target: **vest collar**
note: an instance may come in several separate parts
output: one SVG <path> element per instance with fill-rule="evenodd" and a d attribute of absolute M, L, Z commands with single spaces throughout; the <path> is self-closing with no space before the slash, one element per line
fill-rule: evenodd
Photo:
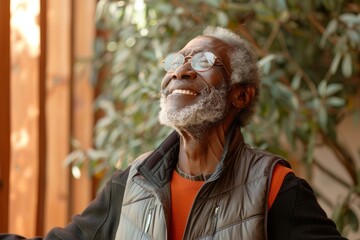
<path fill-rule="evenodd" d="M 160 146 L 147 157 L 137 168 L 138 172 L 143 176 L 149 181 L 152 182 L 159 187 L 163 187 L 171 179 L 172 171 L 176 166 L 178 159 L 179 143 L 180 145 L 179 137 L 178 133 L 174 130 L 163 142 Z"/>
<path fill-rule="evenodd" d="M 157 187 L 162 187 L 171 180 L 172 173 L 175 168 L 178 161 L 178 157 L 180 141 L 178 133 L 174 130 L 163 142 L 161 145 L 139 164 L 137 171 L 149 181 L 154 183 Z M 242 148 L 244 142 L 243 137 L 240 131 L 238 123 L 238 119 L 236 119 L 231 126 L 228 133 L 226 137 L 224 149 L 221 159 L 214 173 L 208 180 L 211 181 L 217 179 L 221 173 L 228 163 L 227 163 L 226 159 L 240 150 L 239 148 Z"/>

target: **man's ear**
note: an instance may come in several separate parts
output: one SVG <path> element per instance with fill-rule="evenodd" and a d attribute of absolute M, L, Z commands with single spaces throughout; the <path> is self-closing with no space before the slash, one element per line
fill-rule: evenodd
<path fill-rule="evenodd" d="M 234 84 L 236 85 L 231 86 L 231 89 L 229 93 L 229 99 L 231 103 L 234 107 L 238 109 L 245 108 L 252 100 L 255 96 L 255 87 L 247 85 L 243 86 L 239 84 Z"/>

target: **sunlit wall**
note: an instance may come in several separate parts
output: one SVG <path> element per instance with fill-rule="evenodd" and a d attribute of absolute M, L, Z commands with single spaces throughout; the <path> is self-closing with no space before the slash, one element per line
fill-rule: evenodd
<path fill-rule="evenodd" d="M 10 184 L 9 231 L 27 236 L 31 236 L 35 235 L 36 223 L 34 217 L 37 211 L 38 161 L 38 128 L 39 106 L 38 92 L 39 76 L 40 32 L 39 22 L 40 4 L 40 0 L 11 0 L 11 90 L 11 149 Z"/>

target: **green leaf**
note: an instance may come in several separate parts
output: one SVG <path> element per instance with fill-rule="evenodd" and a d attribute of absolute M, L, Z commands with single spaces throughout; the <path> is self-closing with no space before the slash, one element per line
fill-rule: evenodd
<path fill-rule="evenodd" d="M 319 109 L 318 110 L 318 122 L 320 127 L 324 130 L 328 129 L 327 128 L 328 118 L 328 114 L 325 107 L 321 105 Z"/>
<path fill-rule="evenodd" d="M 333 76 L 335 74 L 337 70 L 342 56 L 341 52 L 337 51 L 334 58 L 333 58 L 330 68 L 330 72 Z"/>
<path fill-rule="evenodd" d="M 99 0 L 96 6 L 95 17 L 96 22 L 101 22 L 102 19 L 105 14 L 106 16 L 106 11 L 108 8 L 109 4 L 108 2 L 104 0 L 100 0 L 100 2 Z"/>
<path fill-rule="evenodd" d="M 65 166 L 67 166 L 76 162 L 82 162 L 84 161 L 86 157 L 83 151 L 81 150 L 77 150 L 73 151 L 66 157 L 64 162 Z"/>
<path fill-rule="evenodd" d="M 98 120 L 96 124 L 96 128 L 105 128 L 112 124 L 114 122 L 114 118 L 110 116 L 107 115 Z"/>
<path fill-rule="evenodd" d="M 307 104 L 308 108 L 312 110 L 316 109 L 314 110 L 317 110 L 319 107 L 321 103 L 321 100 L 318 98 L 314 98 L 310 100 Z"/>
<path fill-rule="evenodd" d="M 323 80 L 319 83 L 318 88 L 318 92 L 321 97 L 322 97 L 326 96 L 327 86 L 327 81 L 325 80 Z"/>
<path fill-rule="evenodd" d="M 258 67 L 263 70 L 264 75 L 265 74 L 269 74 L 271 67 L 271 62 L 277 58 L 278 57 L 274 54 L 270 54 L 268 55 L 267 55 L 258 61 Z"/>
<path fill-rule="evenodd" d="M 321 47 L 324 47 L 326 42 L 327 38 L 331 35 L 337 30 L 338 24 L 338 23 L 336 19 L 332 19 L 327 26 L 323 34 L 320 44 Z"/>
<path fill-rule="evenodd" d="M 326 100 L 326 105 L 332 107 L 341 107 L 345 105 L 345 100 L 343 98 L 337 97 L 331 97 L 327 99 Z"/>
<path fill-rule="evenodd" d="M 103 111 L 108 115 L 111 116 L 115 116 L 116 114 L 115 105 L 114 107 L 114 102 L 111 101 L 107 99 L 98 99 L 95 106 L 97 109 L 101 109 Z"/>
<path fill-rule="evenodd" d="M 346 53 L 342 62 L 342 72 L 345 77 L 350 77 L 352 74 L 352 60 L 351 55 L 350 53 Z"/>
<path fill-rule="evenodd" d="M 354 211 L 350 208 L 347 213 L 347 224 L 350 225 L 352 231 L 357 232 L 359 229 L 359 220 L 357 216 Z"/>
<path fill-rule="evenodd" d="M 122 128 L 119 127 L 114 129 L 110 132 L 109 137 L 109 143 L 112 144 L 113 144 L 120 139 L 123 133 L 124 133 L 123 128 Z"/>
<path fill-rule="evenodd" d="M 171 14 L 174 10 L 174 9 L 173 5 L 169 3 L 160 2 L 156 5 L 156 9 L 159 13 L 160 12 L 165 15 Z"/>
<path fill-rule="evenodd" d="M 96 131 L 96 135 L 94 140 L 95 146 L 96 148 L 100 148 L 100 149 L 104 147 L 106 144 L 106 140 L 108 136 L 108 131 L 106 129 L 102 128 L 100 129 L 98 130 L 100 131 Z"/>
<path fill-rule="evenodd" d="M 219 25 L 222 26 L 227 26 L 229 21 L 227 14 L 222 11 L 218 11 L 220 12 L 217 12 L 217 20 Z"/>
<path fill-rule="evenodd" d="M 301 74 L 297 73 L 298 74 L 295 74 L 292 80 L 291 84 L 291 88 L 294 90 L 298 90 L 300 86 L 301 82 L 301 78 L 302 78 Z"/>
<path fill-rule="evenodd" d="M 180 31 L 181 29 L 182 23 L 178 16 L 175 15 L 170 19 L 169 24 L 169 25 L 173 27 L 175 31 Z"/>
<path fill-rule="evenodd" d="M 339 231 L 342 232 L 344 228 L 345 222 L 344 215 L 346 211 L 346 207 L 342 204 L 338 204 L 333 211 L 333 218 Z"/>
<path fill-rule="evenodd" d="M 126 60 L 130 57 L 132 52 L 131 51 L 130 49 L 126 48 L 122 48 L 121 51 L 117 51 L 113 61 L 114 61 L 115 64 L 119 63 L 123 64 L 124 61 L 126 64 Z"/>
<path fill-rule="evenodd" d="M 222 0 L 207 0 L 206 3 L 206 4 L 210 4 L 209 5 L 217 8 L 220 7 L 221 1 Z"/>
<path fill-rule="evenodd" d="M 356 15 L 351 13 L 345 13 L 341 15 L 340 15 L 339 19 L 344 23 L 348 25 L 349 29 L 350 28 L 354 27 L 354 25 L 359 25 L 360 23 L 360 15 Z"/>
<path fill-rule="evenodd" d="M 334 94 L 340 91 L 341 90 L 343 90 L 343 85 L 341 84 L 335 83 L 331 83 L 333 84 L 330 84 L 327 86 L 325 96 L 329 96 Z"/>
<path fill-rule="evenodd" d="M 299 104 L 298 100 L 296 96 L 287 86 L 283 84 L 278 82 L 272 88 L 272 92 L 273 92 L 275 97 L 277 97 L 281 104 L 293 110 L 297 110 L 299 108 Z"/>
<path fill-rule="evenodd" d="M 140 139 L 134 139 L 129 142 L 129 147 L 135 148 L 136 147 L 141 146 L 142 142 L 142 140 Z"/>
<path fill-rule="evenodd" d="M 354 49 L 355 48 L 360 44 L 360 32 L 358 32 L 352 29 L 347 29 L 346 33 L 351 43 L 351 45 Z"/>
<path fill-rule="evenodd" d="M 129 85 L 127 88 L 122 91 L 121 98 L 124 99 L 128 98 L 130 95 L 134 94 L 134 92 L 138 91 L 141 87 L 141 85 L 137 83 L 132 83 L 134 84 Z"/>
<path fill-rule="evenodd" d="M 107 158 L 108 157 L 108 153 L 105 151 L 98 150 L 92 149 L 88 149 L 86 152 L 86 154 L 89 158 L 91 160 L 96 160 L 104 158 Z"/>

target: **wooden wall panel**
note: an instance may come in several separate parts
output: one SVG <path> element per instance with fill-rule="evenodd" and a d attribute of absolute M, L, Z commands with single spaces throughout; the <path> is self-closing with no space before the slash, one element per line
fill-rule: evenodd
<path fill-rule="evenodd" d="M 39 19 L 40 29 L 40 48 L 39 71 L 39 122 L 38 126 L 39 130 L 39 166 L 38 191 L 37 214 L 36 235 L 41 237 L 44 233 L 44 224 L 45 202 L 46 176 L 47 143 L 46 142 L 46 76 L 46 70 L 47 48 L 46 44 L 47 29 L 46 30 L 47 22 L 47 9 L 46 0 L 40 0 L 40 15 Z"/>
<path fill-rule="evenodd" d="M 73 137 L 80 142 L 82 148 L 87 148 L 91 147 L 92 143 L 93 113 L 93 89 L 90 83 L 90 78 L 92 58 L 92 53 L 95 25 L 89 23 L 94 22 L 95 1 L 92 2 L 88 0 L 78 0 L 73 2 L 73 14 L 74 18 L 73 33 L 73 79 L 72 128 Z M 79 213 L 88 205 L 92 198 L 92 182 L 86 167 L 85 165 L 81 170 L 81 176 L 79 179 L 71 178 L 71 214 Z"/>
<path fill-rule="evenodd" d="M 1 11 L 0 18 L 0 31 L 1 35 L 0 40 L 0 51 L 1 55 L 0 62 L 0 110 L 1 114 L 0 123 L 1 128 L 0 135 L 0 153 L 1 157 L 0 166 L 0 232 L 8 232 L 8 212 L 9 200 L 8 196 L 9 192 L 9 174 L 11 154 L 10 135 L 11 124 L 10 113 L 10 0 L 0 0 L 0 6 Z"/>
<path fill-rule="evenodd" d="M 44 231 L 46 232 L 55 226 L 64 226 L 69 220 L 69 168 L 64 165 L 64 160 L 69 152 L 70 148 L 70 103 L 71 57 L 70 51 L 71 41 L 71 0 L 47 0 L 47 64 L 46 94 L 47 148 L 46 177 Z"/>
<path fill-rule="evenodd" d="M 12 43 L 11 52 L 11 135 L 11 159 L 9 219 L 9 231 L 14 232 L 26 236 L 31 236 L 35 235 L 37 213 L 38 179 L 38 170 L 39 166 L 38 157 L 38 132 L 39 100 L 38 96 L 39 76 L 39 64 L 40 42 L 39 26 L 37 20 L 39 16 L 39 1 L 26 2 L 13 2 L 11 8 L 11 39 Z"/>
<path fill-rule="evenodd" d="M 70 178 L 70 169 L 64 165 L 64 160 L 71 150 L 70 143 L 71 137 L 78 139 L 84 148 L 90 147 L 92 142 L 93 113 L 92 108 L 93 90 L 89 82 L 92 54 L 92 43 L 94 36 L 94 14 L 96 1 L 81 0 L 77 1 L 66 0 L 60 1 L 54 0 L 12 1 L 20 6 L 15 8 L 20 17 L 12 19 L 12 29 L 10 33 L 10 0 L 0 0 L 0 52 L 2 56 L 0 60 L 0 111 L 2 115 L 0 122 L 2 129 L 0 133 L 1 154 L 0 169 L 0 232 L 12 232 L 29 237 L 46 234 L 53 227 L 67 225 L 71 215 L 82 211 L 92 199 L 92 180 L 84 170 L 80 179 Z"/>

